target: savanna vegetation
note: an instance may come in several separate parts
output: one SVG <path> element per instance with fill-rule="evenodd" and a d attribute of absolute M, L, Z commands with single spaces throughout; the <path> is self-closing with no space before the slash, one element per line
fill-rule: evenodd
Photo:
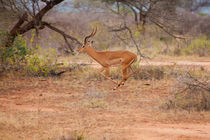
<path fill-rule="evenodd" d="M 210 139 L 210 64 L 210 4 L 209 0 L 88 0 L 0 0 L 0 131 L 0 139 L 57 139 L 61 140 L 108 139 L 168 139 L 168 137 L 175 139 Z M 127 50 L 137 55 L 137 61 L 131 66 L 135 73 L 119 88 L 113 91 L 114 84 L 100 75 L 98 70 L 101 66 L 86 54 L 78 54 L 77 49 L 83 45 L 85 36 L 89 35 L 96 26 L 98 30 L 94 37 L 90 38 L 93 48 L 99 51 Z M 114 80 L 119 81 L 122 77 L 121 67 L 114 67 L 109 74 Z"/>

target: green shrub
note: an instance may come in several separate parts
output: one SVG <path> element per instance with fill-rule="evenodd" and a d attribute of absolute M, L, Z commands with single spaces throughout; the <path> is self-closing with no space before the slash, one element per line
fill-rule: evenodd
<path fill-rule="evenodd" d="M 200 12 L 197 14 L 200 16 L 208 16 L 208 14 Z"/>
<path fill-rule="evenodd" d="M 36 48 L 26 46 L 26 40 L 23 39 L 22 36 L 17 36 L 12 46 L 7 47 L 2 45 L 6 42 L 4 42 L 7 37 L 8 33 L 4 32 L 0 32 L 0 46 L 1 44 L 0 53 L 0 61 L 1 59 L 0 67 L 0 71 L 6 71 L 4 72 L 15 71 L 19 71 L 28 75 L 37 76 L 47 76 L 56 75 L 57 73 L 57 69 L 60 67 L 57 62 L 56 52 L 52 49 L 46 50 L 41 56 L 39 52 L 43 52 L 43 50 L 41 50 L 39 46 L 36 46 Z"/>
<path fill-rule="evenodd" d="M 208 56 L 210 53 L 210 40 L 208 40 L 206 36 L 202 36 L 198 38 L 197 38 L 193 40 L 192 40 L 190 44 L 184 48 L 184 50 L 185 54 L 189 55 L 193 55 L 196 54 L 200 56 Z"/>
<path fill-rule="evenodd" d="M 26 47 L 26 41 L 20 36 L 18 36 L 12 45 L 13 46 L 8 47 L 4 46 L 1 46 L 0 51 L 1 65 L 1 69 L 3 69 L 4 71 L 17 70 L 15 71 L 23 69 L 26 64 L 26 57 L 32 53 L 30 49 Z M 1 40 L 5 39 L 6 33 L 2 33 L 0 37 L 1 37 L 0 41 Z M 3 41 L 0 42 L 3 44 Z"/>
<path fill-rule="evenodd" d="M 33 55 L 30 55 L 27 59 L 27 65 L 25 67 L 25 71 L 26 71 L 28 75 L 37 76 L 47 76 L 56 75 L 58 68 L 63 67 L 59 65 L 58 66 L 56 54 L 55 55 L 54 50 L 51 49 L 47 51 L 46 50 L 43 56 L 40 56 L 37 52 L 33 52 Z M 38 47 L 39 49 L 41 48 L 39 47 Z"/>

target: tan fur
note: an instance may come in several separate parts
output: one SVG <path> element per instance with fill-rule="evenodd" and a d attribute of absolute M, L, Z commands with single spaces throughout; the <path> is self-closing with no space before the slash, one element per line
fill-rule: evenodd
<path fill-rule="evenodd" d="M 80 47 L 77 52 L 81 52 L 86 53 L 90 56 L 102 66 L 102 69 L 100 70 L 100 74 L 106 78 L 118 85 L 113 89 L 117 89 L 121 85 L 123 85 L 126 80 L 133 74 L 133 72 L 131 65 L 137 58 L 138 57 L 134 54 L 130 52 L 125 50 L 115 51 L 103 51 L 105 52 L 96 51 L 94 48 L 93 49 L 91 44 L 87 43 L 87 38 L 94 36 L 97 30 L 97 27 L 94 32 L 94 29 L 93 31 L 90 35 L 85 38 L 86 39 L 84 42 L 84 47 Z M 114 66 L 116 65 L 121 65 L 122 67 L 122 80 L 118 83 L 109 77 L 110 67 Z M 129 69 L 132 70 L 132 72 L 132 73 L 128 74 L 127 75 L 127 70 Z M 105 75 L 102 73 L 105 69 L 106 73 Z"/>

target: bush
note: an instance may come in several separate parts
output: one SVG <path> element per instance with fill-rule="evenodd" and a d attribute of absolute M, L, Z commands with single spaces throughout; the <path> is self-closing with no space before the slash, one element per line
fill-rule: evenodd
<path fill-rule="evenodd" d="M 208 14 L 200 12 L 197 14 L 200 16 L 208 16 Z"/>
<path fill-rule="evenodd" d="M 202 36 L 198 38 L 197 38 L 193 40 L 192 40 L 190 44 L 184 48 L 184 50 L 185 54 L 189 55 L 193 55 L 196 54 L 200 56 L 200 57 L 204 56 L 208 56 L 210 52 L 210 40 L 208 40 L 206 36 Z"/>
<path fill-rule="evenodd" d="M 37 52 L 33 52 L 33 55 L 30 55 L 27 59 L 27 65 L 25 66 L 25 70 L 28 75 L 37 76 L 48 76 L 57 75 L 58 73 L 58 68 L 62 67 L 57 62 L 57 58 L 53 50 L 52 49 L 45 52 L 44 56 L 41 57 Z"/>
<path fill-rule="evenodd" d="M 52 49 L 45 51 L 43 55 L 41 56 L 38 52 L 38 51 L 43 52 L 43 50 L 40 50 L 40 46 L 36 46 L 36 50 L 35 48 L 30 48 L 26 45 L 26 41 L 20 36 L 17 37 L 14 42 L 10 47 L 3 46 L 5 39 L 8 34 L 9 33 L 4 32 L 0 32 L 0 45 L 1 43 L 0 54 L 1 63 L 0 66 L 0 71 L 10 72 L 11 71 L 19 71 L 28 75 L 37 76 L 46 76 L 57 75 L 61 73 L 61 72 L 58 73 L 57 71 L 60 66 L 58 65 L 55 51 Z"/>
<path fill-rule="evenodd" d="M 210 110 L 210 85 L 208 82 L 208 78 L 202 78 L 194 76 L 188 72 L 187 73 L 180 75 L 177 77 L 175 82 L 174 89 L 172 92 L 172 95 L 169 100 L 164 103 L 161 107 L 167 109 L 182 109 L 190 111 L 193 110 L 200 111 L 207 110 L 205 111 Z"/>
<path fill-rule="evenodd" d="M 20 36 L 19 35 L 15 41 L 14 41 L 13 45 L 9 47 L 3 46 L 1 46 L 0 50 L 0 54 L 1 64 L 0 66 L 3 71 L 7 71 L 14 70 L 16 71 L 21 69 L 22 70 L 26 64 L 26 57 L 32 53 L 30 49 L 28 49 L 26 45 L 26 41 Z M 1 45 L 2 44 L 4 43 L 5 35 L 6 37 L 7 33 L 1 33 L 0 38 Z"/>

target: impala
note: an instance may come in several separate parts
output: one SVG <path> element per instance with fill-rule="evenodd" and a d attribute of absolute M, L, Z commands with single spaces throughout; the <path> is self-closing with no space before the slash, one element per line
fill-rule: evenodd
<path fill-rule="evenodd" d="M 100 74 L 106 78 L 118 85 L 113 89 L 116 89 L 122 85 L 124 85 L 125 82 L 134 72 L 131 67 L 131 64 L 136 61 L 137 57 L 136 55 L 130 52 L 125 50 L 115 51 L 102 51 L 104 52 L 97 51 L 92 47 L 92 43 L 88 41 L 89 38 L 94 36 L 95 35 L 97 31 L 97 26 L 94 31 L 94 28 L 92 32 L 90 35 L 86 36 L 84 40 L 84 44 L 80 47 L 78 48 L 78 52 L 81 53 L 81 52 L 86 53 L 101 65 L 102 67 L 100 70 Z M 121 65 L 122 67 L 122 79 L 119 83 L 113 80 L 112 78 L 108 77 L 110 72 L 110 67 L 115 66 L 117 65 Z M 133 71 L 131 72 L 128 74 L 127 75 L 128 70 L 129 70 Z M 103 71 L 105 71 L 105 75 L 104 76 Z"/>

